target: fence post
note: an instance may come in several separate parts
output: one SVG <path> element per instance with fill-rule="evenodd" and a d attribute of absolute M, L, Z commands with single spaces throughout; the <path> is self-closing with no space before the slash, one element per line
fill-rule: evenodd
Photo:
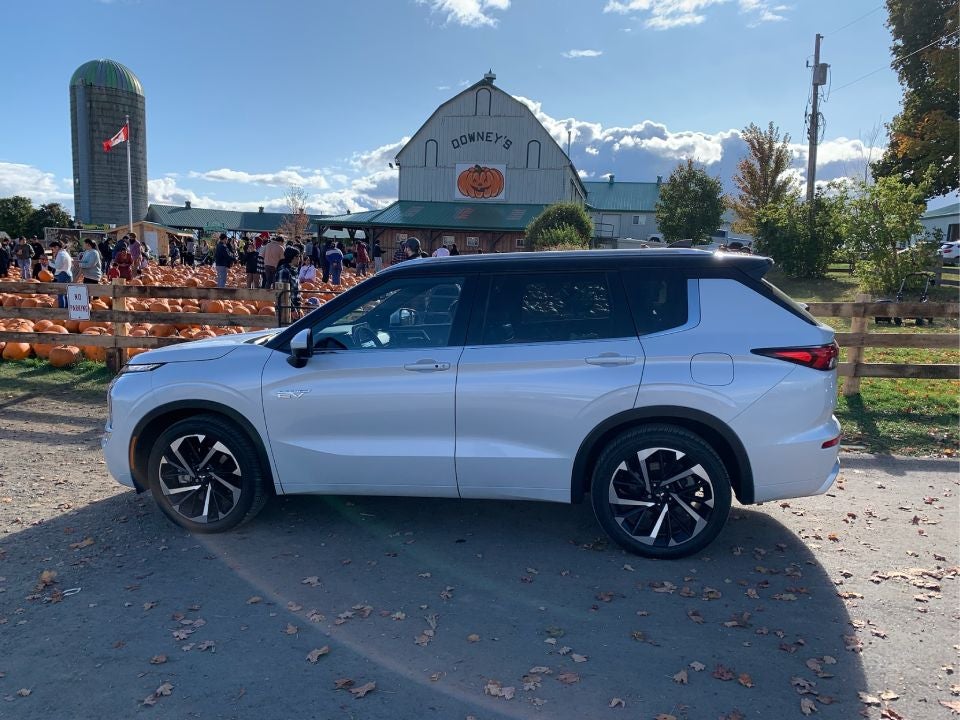
<path fill-rule="evenodd" d="M 107 350 L 107 365 L 110 370 L 115 373 L 119 372 L 127 360 L 127 349 L 116 345 Z M 113 289 L 111 294 L 112 300 L 112 312 L 127 310 L 126 296 L 117 293 L 119 289 L 125 284 L 124 278 L 116 278 L 112 281 Z M 118 322 L 114 320 L 113 325 L 113 338 L 128 336 L 126 322 Z"/>
<path fill-rule="evenodd" d="M 842 386 L 842 394 L 846 397 L 860 394 L 860 378 L 856 375 L 858 366 L 863 362 L 864 354 L 863 344 L 848 348 L 847 361 L 853 369 L 854 375 L 845 377 Z M 868 333 L 868 319 L 862 311 L 861 314 L 852 318 L 851 323 L 851 334 L 855 335 Z M 870 302 L 871 298 L 869 294 L 859 293 L 855 299 L 855 303 L 860 304 Z"/>
<path fill-rule="evenodd" d="M 944 262 L 942 254 L 937 260 L 934 270 L 935 276 L 933 285 L 937 287 L 941 287 L 941 283 L 942 279 Z"/>
<path fill-rule="evenodd" d="M 289 326 L 292 322 L 292 298 L 290 294 L 290 284 L 279 282 L 274 284 L 274 288 L 277 292 L 276 302 L 278 325 L 282 327 Z"/>

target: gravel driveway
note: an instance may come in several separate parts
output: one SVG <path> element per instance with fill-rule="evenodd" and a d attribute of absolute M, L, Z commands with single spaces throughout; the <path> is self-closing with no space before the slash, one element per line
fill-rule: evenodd
<path fill-rule="evenodd" d="M 603 538 L 588 507 L 530 503 L 378 498 L 292 498 L 273 501 L 254 523 L 226 536 L 191 537 L 165 521 L 151 500 L 116 486 L 108 477 L 97 445 L 105 411 L 98 401 L 0 397 L 0 718 L 461 718 L 804 718 L 935 719 L 960 715 L 958 665 L 958 463 L 845 454 L 842 480 L 828 496 L 733 510 L 728 527 L 705 553 L 682 561 L 653 563 L 624 553 Z"/>

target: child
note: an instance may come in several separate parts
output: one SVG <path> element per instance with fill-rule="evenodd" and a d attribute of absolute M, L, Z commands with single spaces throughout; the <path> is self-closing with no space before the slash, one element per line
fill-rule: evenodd
<path fill-rule="evenodd" d="M 120 277 L 120 273 L 116 261 L 112 261 L 110 267 L 107 273 L 108 280 L 112 280 Z"/>

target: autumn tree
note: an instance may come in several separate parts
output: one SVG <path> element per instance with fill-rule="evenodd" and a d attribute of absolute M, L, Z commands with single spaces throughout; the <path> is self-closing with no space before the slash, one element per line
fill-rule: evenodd
<path fill-rule="evenodd" d="M 728 199 L 728 205 L 738 215 L 733 227 L 735 231 L 756 234 L 756 213 L 769 204 L 779 202 L 786 196 L 791 184 L 790 178 L 784 174 L 790 165 L 789 134 L 780 135 L 780 129 L 771 122 L 765 130 L 752 123 L 742 130 L 742 137 L 748 148 L 749 154 L 738 163 L 738 170 L 733 179 L 740 192 L 738 197 Z"/>
<path fill-rule="evenodd" d="M 660 196 L 656 206 L 656 216 L 658 227 L 668 241 L 690 239 L 695 243 L 703 241 L 720 226 L 724 209 L 722 185 L 719 179 L 708 175 L 704 169 L 698 167 L 690 159 L 677 165 L 666 182 L 660 186 Z"/>
<path fill-rule="evenodd" d="M 291 240 L 298 236 L 302 238 L 306 235 L 309 224 L 309 215 L 305 212 L 309 196 L 302 186 L 292 185 L 284 192 L 284 199 L 287 211 L 280 224 L 280 232 Z"/>
<path fill-rule="evenodd" d="M 916 187 L 926 184 L 928 197 L 945 194 L 960 188 L 960 153 L 957 146 L 960 133 L 960 33 L 960 2 L 956 0 L 887 0 L 888 25 L 893 36 L 892 65 L 903 88 L 902 109 L 888 126 L 889 144 L 886 153 L 873 167 L 874 177 L 897 177 Z"/>
<path fill-rule="evenodd" d="M 0 198 L 0 230 L 6 231 L 11 237 L 16 237 L 27 235 L 27 226 L 34 209 L 31 199 L 21 196 Z"/>

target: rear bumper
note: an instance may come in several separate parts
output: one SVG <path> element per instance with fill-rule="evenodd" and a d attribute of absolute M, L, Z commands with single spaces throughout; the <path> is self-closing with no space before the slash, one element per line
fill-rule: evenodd
<path fill-rule="evenodd" d="M 761 502 L 823 494 L 833 485 L 840 471 L 839 446 L 823 448 L 823 443 L 835 438 L 840 432 L 840 425 L 834 416 L 830 421 L 800 437 L 787 439 L 777 445 L 749 452 L 754 472 L 755 502 Z"/>

